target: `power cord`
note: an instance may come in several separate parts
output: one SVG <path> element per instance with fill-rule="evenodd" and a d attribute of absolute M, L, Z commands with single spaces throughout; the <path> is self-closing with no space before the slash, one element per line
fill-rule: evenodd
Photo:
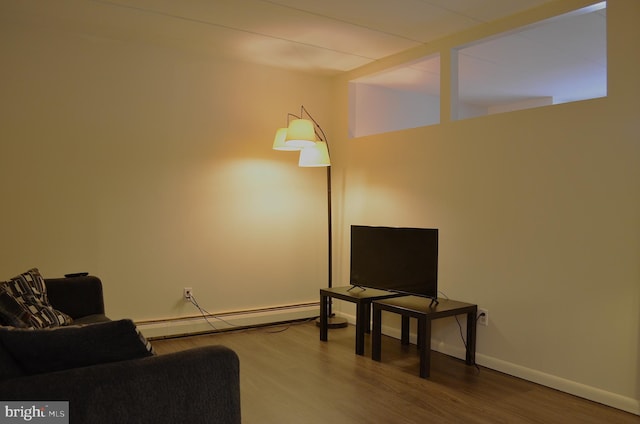
<path fill-rule="evenodd" d="M 210 326 L 217 331 L 221 330 L 215 326 L 208 318 L 211 317 L 216 319 L 232 327 L 239 327 L 223 319 L 218 316 L 212 314 L 202 307 L 201 307 L 192 293 L 188 298 L 189 302 L 197 308 L 202 316 L 208 324 Z"/>
<path fill-rule="evenodd" d="M 464 336 L 462 326 L 460 322 L 459 318 L 456 314 L 454 317 L 459 328 L 459 333 L 462 341 L 465 348 L 465 352 L 469 355 L 471 355 L 470 349 L 469 349 L 467 341 Z M 477 326 L 478 320 L 486 314 L 483 312 L 481 314 L 475 317 L 475 321 L 474 325 Z M 473 364 L 479 374 L 481 370 L 475 360 L 475 354 Z M 444 292 L 438 291 L 445 299 L 449 300 L 448 296 Z"/>
<path fill-rule="evenodd" d="M 216 331 L 222 331 L 212 323 L 209 319 L 209 317 L 213 318 L 222 322 L 230 327 L 235 328 L 249 330 L 254 330 L 255 326 L 236 325 L 218 316 L 211 313 L 201 306 L 199 304 L 193 294 L 189 294 L 191 295 L 187 298 L 190 303 L 196 307 L 209 326 L 211 327 Z M 268 330 L 263 332 L 271 334 L 280 333 L 286 331 L 293 325 L 289 322 L 284 328 L 276 330 Z M 296 324 L 298 325 L 310 322 L 315 320 L 315 318 L 309 318 L 297 322 Z"/>

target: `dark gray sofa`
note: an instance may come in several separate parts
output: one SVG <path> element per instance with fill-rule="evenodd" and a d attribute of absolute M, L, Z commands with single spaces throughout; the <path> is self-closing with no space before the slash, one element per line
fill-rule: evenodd
<path fill-rule="evenodd" d="M 74 324 L 83 324 L 108 321 L 109 319 L 105 314 L 102 282 L 98 277 L 87 275 L 80 275 L 75 277 L 55 278 L 51 278 L 45 279 L 48 297 L 53 307 L 71 316 L 74 320 Z"/>
<path fill-rule="evenodd" d="M 239 376 L 239 359 L 233 351 L 223 346 L 208 346 L 164 355 L 158 355 L 31 375 L 6 376 L 0 380 L 0 401 L 68 401 L 70 422 L 79 424 L 150 423 L 231 423 L 241 423 Z M 101 282 L 97 277 L 82 276 L 70 278 L 49 279 L 45 280 L 50 302 L 55 308 L 68 314 L 74 318 L 74 323 L 97 323 L 109 321 L 105 314 Z M 0 345 L 0 362 L 6 362 L 10 360 L 4 345 Z M 6 369 L 5 364 L 0 363 L 0 375 Z"/>

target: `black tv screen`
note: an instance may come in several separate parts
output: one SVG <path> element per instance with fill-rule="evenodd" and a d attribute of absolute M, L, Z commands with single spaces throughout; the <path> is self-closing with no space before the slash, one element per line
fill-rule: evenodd
<path fill-rule="evenodd" d="M 385 227 L 351 225 L 350 283 L 352 286 L 367 287 L 433 298 L 437 299 L 438 251 L 438 229 Z"/>

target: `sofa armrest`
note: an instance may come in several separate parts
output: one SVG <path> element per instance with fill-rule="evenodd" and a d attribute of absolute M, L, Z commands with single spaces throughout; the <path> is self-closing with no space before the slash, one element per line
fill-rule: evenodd
<path fill-rule="evenodd" d="M 118 422 L 133 422 L 141 424 L 184 423 L 201 424 L 208 423 L 237 424 L 241 423 L 240 404 L 239 361 L 235 352 L 223 346 L 206 346 L 169 354 L 69 370 L 58 372 L 11 379 L 0 382 L 0 400 L 69 401 L 70 424 L 110 424 Z"/>
<path fill-rule="evenodd" d="M 77 277 L 45 279 L 48 297 L 50 302 L 54 308 L 64 312 L 74 318 L 78 318 L 90 315 L 104 315 L 105 311 L 104 304 L 102 283 L 98 277 L 92 276 L 79 276 Z"/>

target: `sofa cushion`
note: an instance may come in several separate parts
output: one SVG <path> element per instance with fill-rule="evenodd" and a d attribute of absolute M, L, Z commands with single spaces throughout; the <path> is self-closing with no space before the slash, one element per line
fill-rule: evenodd
<path fill-rule="evenodd" d="M 40 273 L 37 268 L 33 268 L 5 283 L 7 291 L 22 305 L 30 312 L 29 323 L 30 326 L 38 328 L 45 328 L 71 324 L 73 320 L 70 316 L 53 308 L 49 302 L 44 281 Z"/>
<path fill-rule="evenodd" d="M 24 375 L 21 367 L 15 360 L 11 354 L 6 350 L 2 344 L 0 344 L 0 381 L 10 378 L 17 377 Z"/>
<path fill-rule="evenodd" d="M 11 326 L 21 328 L 28 327 L 31 317 L 31 313 L 7 291 L 6 283 L 0 283 L 0 325 L 7 326 Z"/>
<path fill-rule="evenodd" d="M 25 374 L 37 374 L 105 363 L 152 356 L 154 352 L 150 344 L 141 334 L 131 320 L 126 319 L 85 325 L 75 325 L 42 329 L 23 329 L 4 327 L 0 328 L 0 342 L 20 366 Z"/>

